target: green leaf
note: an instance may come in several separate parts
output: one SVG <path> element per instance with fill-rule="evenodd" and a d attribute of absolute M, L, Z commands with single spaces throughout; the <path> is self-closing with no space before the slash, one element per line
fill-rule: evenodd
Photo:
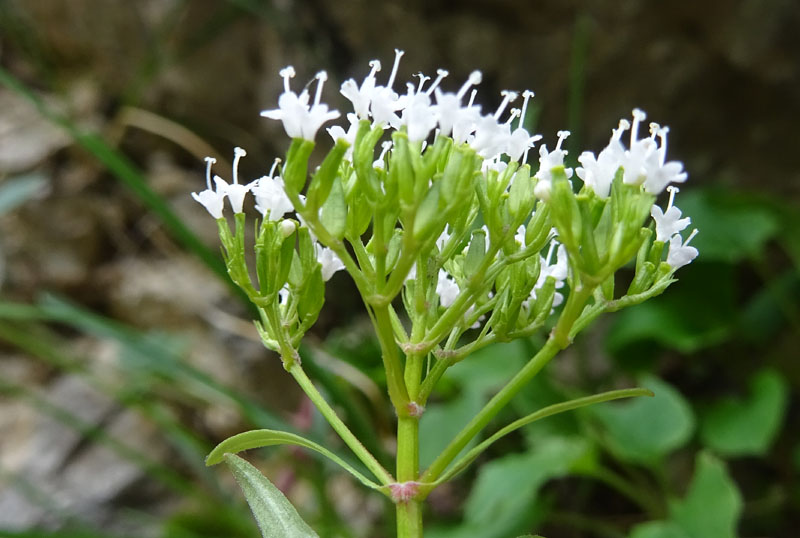
<path fill-rule="evenodd" d="M 520 428 L 541 419 L 560 413 L 616 399 L 643 396 L 653 396 L 652 392 L 646 389 L 639 389 L 635 388 L 612 391 L 559 403 L 546 407 L 517 420 L 506 426 L 466 453 L 462 458 L 455 462 L 447 472 L 443 474 L 439 481 L 446 482 L 462 471 L 490 446 L 499 439 Z"/>
<path fill-rule="evenodd" d="M 745 400 L 729 398 L 719 402 L 709 409 L 702 422 L 701 438 L 705 445 L 724 456 L 764 455 L 771 445 L 780 428 L 784 418 L 788 401 L 788 389 L 787 382 L 780 373 L 772 370 L 762 370 L 754 376 L 751 382 L 750 396 Z"/>
<path fill-rule="evenodd" d="M 259 527 L 263 538 L 295 538 L 318 537 L 316 533 L 306 524 L 288 500 L 260 471 L 243 459 L 231 454 L 225 454 L 224 459 L 244 493 Z"/>
<path fill-rule="evenodd" d="M 379 485 L 369 479 L 349 464 L 329 450 L 314 442 L 295 434 L 274 430 L 262 429 L 242 433 L 228 438 L 215 447 L 206 458 L 206 465 L 211 466 L 220 463 L 227 454 L 232 454 L 251 449 L 277 445 L 292 445 L 304 447 L 318 452 L 347 471 L 363 484 L 373 489 L 380 489 Z"/>
<path fill-rule="evenodd" d="M 674 504 L 671 508 L 671 519 L 678 523 L 691 538 L 736 538 L 736 527 L 742 508 L 742 498 L 735 483 L 728 474 L 724 463 L 707 453 L 701 453 L 698 457 L 695 472 L 695 476 L 683 501 Z"/>
<path fill-rule="evenodd" d="M 691 538 L 676 523 L 668 521 L 654 521 L 636 526 L 630 536 L 630 538 Z"/>
<path fill-rule="evenodd" d="M 707 453 L 700 453 L 697 459 L 694 477 L 683 500 L 670 503 L 669 520 L 645 523 L 634 528 L 629 538 L 737 538 L 736 527 L 742 508 L 742 499 L 737 487 L 728 474 L 724 463 Z"/>
<path fill-rule="evenodd" d="M 694 416 L 688 403 L 676 389 L 660 379 L 650 376 L 645 376 L 640 380 L 640 384 L 652 390 L 655 398 L 642 398 L 615 405 L 599 406 L 590 410 L 603 424 L 609 448 L 621 459 L 632 462 L 646 464 L 654 464 L 669 453 L 685 444 L 690 438 L 694 429 Z"/>
<path fill-rule="evenodd" d="M 700 253 L 700 261 L 722 261 L 733 263 L 745 258 L 759 256 L 764 245 L 780 231 L 780 221 L 773 203 L 757 199 L 750 195 L 733 193 L 728 190 L 716 189 L 695 189 L 677 197 L 676 201 L 683 213 L 692 218 L 692 227 L 696 227 L 700 232 L 692 244 Z"/>

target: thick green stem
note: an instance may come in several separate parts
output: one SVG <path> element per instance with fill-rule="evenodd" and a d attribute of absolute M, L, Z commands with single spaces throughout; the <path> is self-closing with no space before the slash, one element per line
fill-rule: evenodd
<path fill-rule="evenodd" d="M 404 379 L 403 368 L 399 357 L 398 348 L 395 341 L 391 318 L 388 305 L 380 307 L 372 306 L 372 318 L 381 347 L 383 363 L 385 368 L 389 395 L 399 417 L 407 414 L 407 405 L 409 401 L 408 393 Z"/>
<path fill-rule="evenodd" d="M 421 502 L 416 498 L 419 467 L 419 417 L 399 417 L 398 423 L 397 477 L 400 489 L 395 497 L 397 522 L 397 538 L 422 538 L 422 519 Z"/>

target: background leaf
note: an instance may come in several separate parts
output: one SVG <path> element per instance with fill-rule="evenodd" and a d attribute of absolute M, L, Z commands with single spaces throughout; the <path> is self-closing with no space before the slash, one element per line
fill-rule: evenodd
<path fill-rule="evenodd" d="M 670 452 L 684 445 L 690 438 L 694 429 L 694 416 L 688 403 L 676 389 L 662 380 L 649 375 L 641 378 L 638 384 L 651 390 L 656 395 L 652 398 L 640 398 L 616 404 L 610 404 L 589 408 L 589 412 L 598 418 L 604 428 L 605 438 L 614 454 L 627 461 L 646 464 L 656 463 Z"/>
<path fill-rule="evenodd" d="M 704 444 L 718 453 L 727 456 L 764 455 L 771 445 L 782 424 L 788 401 L 788 387 L 784 377 L 774 370 L 762 370 L 752 378 L 749 398 L 743 399 L 726 398 L 710 408 L 703 418 L 700 434 Z"/>

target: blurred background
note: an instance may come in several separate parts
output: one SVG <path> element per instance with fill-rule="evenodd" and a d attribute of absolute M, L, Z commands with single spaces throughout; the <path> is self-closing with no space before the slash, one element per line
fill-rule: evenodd
<path fill-rule="evenodd" d="M 536 531 L 549 538 L 606 537 L 662 538 L 793 537 L 800 522 L 800 362 L 800 137 L 800 4 L 791 0 L 680 2 L 615 1 L 561 2 L 250 0 L 1 0 L 0 5 L 0 535 L 23 537 L 253 537 L 259 534 L 228 471 L 202 465 L 208 450 L 229 435 L 259 426 L 300 432 L 344 454 L 343 447 L 294 386 L 275 356 L 261 347 L 247 307 L 225 277 L 213 220 L 188 194 L 204 188 L 202 157 L 218 156 L 217 172 L 226 177 L 234 145 L 249 151 L 240 168 L 246 179 L 262 176 L 289 145 L 280 124 L 259 118 L 259 110 L 274 107 L 281 89 L 280 67 L 295 65 L 298 85 L 323 68 L 331 75 L 324 99 L 335 108 L 348 108 L 336 89 L 345 78 L 366 76 L 370 58 L 391 64 L 394 47 L 405 49 L 399 80 L 443 67 L 451 72 L 444 86 L 455 90 L 474 68 L 485 73 L 478 100 L 487 111 L 499 104 L 501 89 L 536 91 L 531 126 L 552 146 L 556 130 L 568 128 L 573 159 L 582 148 L 601 149 L 619 119 L 641 106 L 653 121 L 670 125 L 670 157 L 683 161 L 691 177 L 675 201 L 698 229 L 699 257 L 662 298 L 603 318 L 512 403 L 493 428 L 549 403 L 597 391 L 641 384 L 657 390 L 658 398 L 601 407 L 533 425 L 493 447 L 476 467 L 432 494 L 426 514 L 427 537 L 504 537 Z M 386 401 L 378 350 L 352 283 L 340 272 L 327 288 L 326 306 L 303 351 L 308 372 L 367 445 L 386 462 L 392 459 L 393 415 Z M 303 451 L 275 447 L 247 455 L 284 491 L 323 538 L 393 536 L 393 508 L 340 472 Z M 453 370 L 422 421 L 424 464 L 540 344 L 535 339 L 486 350 Z"/>

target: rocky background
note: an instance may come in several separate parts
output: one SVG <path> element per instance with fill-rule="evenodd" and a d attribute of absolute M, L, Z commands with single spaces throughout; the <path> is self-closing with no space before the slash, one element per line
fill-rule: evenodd
<path fill-rule="evenodd" d="M 394 47 L 405 49 L 400 78 L 445 67 L 451 73 L 445 84 L 458 84 L 476 67 L 485 73 L 478 100 L 488 109 L 498 104 L 500 89 L 534 89 L 536 130 L 552 145 L 557 129 L 570 128 L 572 146 L 602 147 L 615 123 L 637 105 L 653 120 L 670 125 L 670 156 L 684 161 L 692 186 L 709 185 L 757 199 L 768 196 L 799 207 L 798 124 L 800 108 L 800 3 L 790 0 L 681 2 L 615 1 L 454 1 L 140 0 L 134 3 L 93 0 L 2 0 L 0 8 L 0 186 L 14 185 L 13 195 L 0 198 L 0 390 L 0 530 L 58 529 L 74 523 L 128 536 L 184 536 L 168 529 L 200 528 L 210 536 L 248 535 L 254 528 L 212 516 L 206 495 L 192 493 L 190 455 L 259 421 L 242 413 L 249 406 L 225 391 L 228 386 L 297 428 L 321 429 L 274 359 L 262 350 L 242 304 L 221 279 L 197 258 L 120 170 L 132 170 L 216 254 L 216 225 L 188 193 L 203 188 L 203 155 L 217 155 L 224 170 L 235 145 L 247 148 L 242 175 L 260 177 L 287 146 L 280 124 L 260 119 L 258 111 L 272 107 L 282 89 L 278 69 L 292 63 L 302 82 L 324 67 L 331 79 L 325 96 L 330 104 L 345 107 L 334 88 L 348 77 L 364 77 L 372 57 L 390 64 Z M 311 487 L 328 488 L 331 505 L 311 508 L 339 513 L 357 536 L 380 536 L 385 506 L 339 478 L 314 487 L 291 462 L 305 456 L 289 452 L 265 461 L 298 504 L 312 497 Z M 363 330 L 354 290 L 345 279 L 337 279 L 314 334 L 358 341 Z M 799 251 L 771 248 L 757 266 L 740 266 L 742 295 L 748 295 L 763 281 L 800 265 Z M 763 489 L 788 477 L 794 437 L 771 459 L 741 466 L 739 474 Z M 783 332 L 772 351 L 795 389 L 800 383 L 797 333 Z M 765 524 L 770 536 L 791 536 L 791 494 L 782 490 Z M 453 491 L 437 500 L 439 515 L 456 518 L 461 495 Z M 231 521 L 247 521 L 228 478 L 219 473 L 231 503 Z M 321 370 L 348 377 L 347 363 L 320 354 Z M 126 159 L 121 165 L 107 155 L 75 133 L 93 133 L 109 151 Z M 731 348 L 709 351 L 710 369 L 721 367 Z M 367 401 L 381 392 L 370 379 L 357 378 Z M 391 419 L 377 413 L 382 433 L 390 437 Z M 682 359 L 673 352 L 664 360 L 678 370 Z M 795 400 L 786 429 L 798 422 Z M 556 530 L 551 536 L 595 536 Z M 749 536 L 767 536 L 753 524 Z M 704 391 L 700 382 L 685 390 Z"/>

